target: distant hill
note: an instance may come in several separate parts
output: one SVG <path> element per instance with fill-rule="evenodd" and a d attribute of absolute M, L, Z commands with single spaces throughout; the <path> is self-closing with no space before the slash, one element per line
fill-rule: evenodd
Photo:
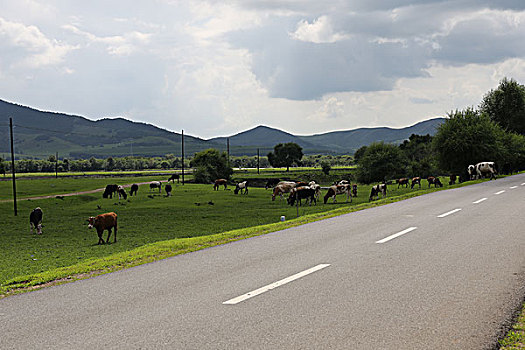
<path fill-rule="evenodd" d="M 134 122 L 122 118 L 104 119 L 92 121 L 80 116 L 68 115 L 60 113 L 45 112 L 0 100 L 0 153 L 7 155 L 9 151 L 9 117 L 13 118 L 15 138 L 15 151 L 18 157 L 46 158 L 58 151 L 60 157 L 83 158 L 95 157 L 100 158 L 135 155 L 152 156 L 161 156 L 171 153 L 179 157 L 181 153 L 181 134 L 168 131 L 149 124 Z M 389 143 L 400 143 L 412 134 L 435 134 L 437 126 L 444 122 L 444 118 L 436 118 L 421 122 L 409 127 L 397 129 L 382 127 L 330 132 L 311 136 L 298 136 L 276 129 L 265 126 L 259 126 L 229 137 L 230 155 L 256 155 L 258 148 L 261 155 L 266 155 L 278 143 L 294 142 L 302 146 L 304 154 L 352 154 L 360 147 L 376 141 L 383 141 Z M 190 156 L 199 151 L 209 148 L 226 149 L 227 137 L 219 137 L 206 140 L 196 137 L 185 135 L 185 155 Z"/>

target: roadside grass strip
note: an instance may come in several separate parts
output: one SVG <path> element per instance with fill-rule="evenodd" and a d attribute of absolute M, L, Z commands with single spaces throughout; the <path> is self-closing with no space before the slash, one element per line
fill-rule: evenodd
<path fill-rule="evenodd" d="M 330 264 L 319 264 L 319 265 L 298 273 L 291 276 L 278 281 L 255 290 L 242 295 L 224 302 L 222 304 L 229 305 L 234 305 L 256 296 L 291 282 L 303 277 L 330 266 Z"/>
<path fill-rule="evenodd" d="M 503 339 L 499 340 L 500 350 L 512 350 L 525 349 L 525 302 L 522 306 L 522 310 L 516 322 L 508 332 Z"/>
<path fill-rule="evenodd" d="M 462 210 L 461 208 L 458 208 L 450 211 L 437 216 L 438 218 L 442 218 L 447 216 L 453 214 Z"/>
<path fill-rule="evenodd" d="M 401 236 L 412 231 L 417 229 L 417 227 L 411 227 L 395 234 L 389 236 L 381 240 L 375 242 L 375 243 L 380 244 L 385 243 L 391 240 Z"/>

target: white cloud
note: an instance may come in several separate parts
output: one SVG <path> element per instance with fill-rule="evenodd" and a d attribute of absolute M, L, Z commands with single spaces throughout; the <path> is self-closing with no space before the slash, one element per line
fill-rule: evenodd
<path fill-rule="evenodd" d="M 306 20 L 302 20 L 297 24 L 297 28 L 295 32 L 289 34 L 294 39 L 306 42 L 319 43 L 332 43 L 349 38 L 349 35 L 342 33 L 335 33 L 330 22 L 329 18 L 326 16 L 322 16 L 310 23 Z"/>

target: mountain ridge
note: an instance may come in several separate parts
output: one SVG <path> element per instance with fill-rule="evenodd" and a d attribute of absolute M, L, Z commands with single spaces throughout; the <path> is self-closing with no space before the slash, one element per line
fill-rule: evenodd
<path fill-rule="evenodd" d="M 13 117 L 15 129 L 15 152 L 18 158 L 45 158 L 57 152 L 63 157 L 78 158 L 132 156 L 163 156 L 167 154 L 181 155 L 181 134 L 163 129 L 152 124 L 131 121 L 122 117 L 110 118 L 102 118 L 95 121 L 79 116 L 62 113 L 41 111 L 33 108 L 9 102 L 0 99 L 0 125 L 5 125 L 0 130 L 0 153 L 9 153 L 9 132 L 8 123 L 9 117 Z M 387 143 L 400 143 L 412 134 L 434 134 L 437 128 L 445 119 L 441 118 L 432 118 L 404 128 L 394 128 L 384 127 L 341 130 L 318 134 L 302 136 L 264 125 L 260 125 L 227 137 L 219 137 L 204 139 L 184 134 L 185 157 L 208 148 L 215 148 L 226 151 L 228 138 L 231 155 L 254 155 L 258 152 L 265 156 L 278 143 L 294 142 L 302 146 L 304 154 L 351 154 L 360 147 L 376 141 L 383 141 Z"/>

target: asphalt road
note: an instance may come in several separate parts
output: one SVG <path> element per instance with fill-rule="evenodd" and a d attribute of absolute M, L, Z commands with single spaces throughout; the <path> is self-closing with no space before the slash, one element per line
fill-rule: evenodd
<path fill-rule="evenodd" d="M 525 175 L 517 176 L 427 195 L 189 254 L 85 280 L 6 298 L 0 301 L 0 349 L 448 349 L 491 349 L 525 297 Z"/>

